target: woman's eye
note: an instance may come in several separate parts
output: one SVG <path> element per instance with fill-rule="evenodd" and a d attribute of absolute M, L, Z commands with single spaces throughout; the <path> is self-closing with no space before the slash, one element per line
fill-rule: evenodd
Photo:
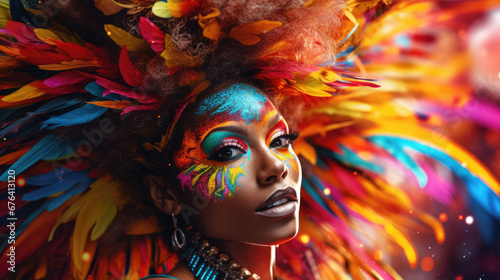
<path fill-rule="evenodd" d="M 236 147 L 232 146 L 226 146 L 214 152 L 208 159 L 225 162 L 223 161 L 229 161 L 237 158 L 244 154 L 245 152 Z"/>
<path fill-rule="evenodd" d="M 271 148 L 281 147 L 285 147 L 291 144 L 291 140 L 282 136 L 283 137 L 279 137 L 273 140 L 270 145 Z"/>
<path fill-rule="evenodd" d="M 270 144 L 270 148 L 284 148 L 289 147 L 292 143 L 293 145 L 293 141 L 297 139 L 299 135 L 297 131 L 296 133 L 288 134 L 283 134 L 278 137 L 275 138 Z"/>

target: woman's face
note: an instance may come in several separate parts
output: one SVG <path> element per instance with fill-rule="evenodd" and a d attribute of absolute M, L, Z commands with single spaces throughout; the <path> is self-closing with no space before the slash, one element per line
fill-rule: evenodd
<path fill-rule="evenodd" d="M 182 188 L 193 201 L 185 201 L 190 207 L 188 211 L 202 233 L 211 238 L 269 245 L 279 244 L 293 238 L 298 230 L 298 215 L 300 196 L 301 168 L 298 160 L 291 146 L 294 136 L 289 134 L 287 123 L 268 99 L 257 88 L 244 84 L 233 84 L 227 88 L 198 101 L 192 117 L 184 122 L 185 130 L 181 147 L 174 155 L 174 161 L 180 172 L 178 176 Z"/>

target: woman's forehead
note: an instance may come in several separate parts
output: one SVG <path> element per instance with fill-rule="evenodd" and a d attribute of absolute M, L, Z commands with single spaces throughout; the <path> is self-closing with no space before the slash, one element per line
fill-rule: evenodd
<path fill-rule="evenodd" d="M 276 111 L 270 100 L 266 97 L 256 88 L 246 84 L 233 84 L 225 89 L 211 95 L 202 100 L 194 113 L 194 120 L 195 122 L 213 118 L 215 119 L 229 121 L 244 121 L 248 124 L 260 122 L 270 111 Z"/>

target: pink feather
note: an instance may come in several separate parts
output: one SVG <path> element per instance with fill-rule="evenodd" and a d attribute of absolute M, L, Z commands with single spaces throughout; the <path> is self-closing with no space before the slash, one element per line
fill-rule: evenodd
<path fill-rule="evenodd" d="M 144 17 L 141 17 L 139 21 L 139 28 L 142 36 L 155 52 L 160 53 L 164 51 L 165 45 L 165 36 L 163 32 L 155 25 L 151 21 Z"/>
<path fill-rule="evenodd" d="M 88 77 L 81 74 L 81 72 L 75 71 L 66 71 L 59 74 L 57 74 L 45 80 L 44 80 L 43 84 L 48 87 L 54 88 L 57 87 L 82 83 L 89 79 Z"/>

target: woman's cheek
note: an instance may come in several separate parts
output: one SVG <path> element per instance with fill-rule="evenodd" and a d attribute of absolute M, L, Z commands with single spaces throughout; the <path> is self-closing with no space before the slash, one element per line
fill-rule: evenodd
<path fill-rule="evenodd" d="M 178 177 L 183 190 L 188 189 L 200 195 L 209 200 L 216 202 L 234 196 L 239 187 L 248 177 L 248 173 L 246 170 L 246 165 L 248 164 L 250 157 L 250 152 L 247 152 L 247 154 L 242 156 L 241 163 L 237 165 L 233 164 L 227 165 L 212 165 L 203 163 L 201 164 L 194 164 L 179 174 Z"/>
<path fill-rule="evenodd" d="M 299 172 L 299 161 L 297 157 L 292 148 L 287 148 L 286 150 L 280 151 L 279 150 L 275 153 L 278 159 L 282 161 L 284 163 L 287 168 L 295 170 L 297 172 Z"/>

